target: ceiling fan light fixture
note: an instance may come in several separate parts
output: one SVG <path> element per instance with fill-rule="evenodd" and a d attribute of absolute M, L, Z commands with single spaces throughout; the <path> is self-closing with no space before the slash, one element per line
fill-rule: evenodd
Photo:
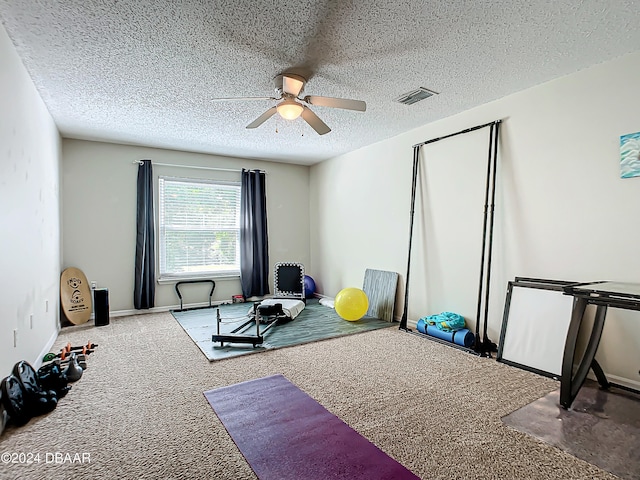
<path fill-rule="evenodd" d="M 277 105 L 277 110 L 281 117 L 288 120 L 294 120 L 302 114 L 303 110 L 303 106 L 293 100 L 288 99 L 284 101 Z"/>

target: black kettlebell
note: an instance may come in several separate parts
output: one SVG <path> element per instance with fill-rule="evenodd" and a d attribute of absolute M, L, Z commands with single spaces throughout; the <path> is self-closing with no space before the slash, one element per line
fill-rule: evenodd
<path fill-rule="evenodd" d="M 69 358 L 68 364 L 66 368 L 63 372 L 63 376 L 70 382 L 76 382 L 82 377 L 83 371 L 82 367 L 79 365 L 76 354 L 72 353 Z"/>

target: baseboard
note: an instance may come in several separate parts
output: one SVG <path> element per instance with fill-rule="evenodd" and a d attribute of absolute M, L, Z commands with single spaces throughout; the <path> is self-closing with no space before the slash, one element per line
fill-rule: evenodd
<path fill-rule="evenodd" d="M 605 372 L 607 379 L 611 382 L 617 384 L 640 391 L 640 382 L 610 374 Z"/>
<path fill-rule="evenodd" d="M 57 328 L 48 341 L 43 349 L 40 353 L 37 359 L 36 358 L 32 365 L 36 371 L 41 367 L 43 363 L 43 359 L 46 354 L 52 351 L 53 344 L 55 343 L 59 334 L 60 330 L 61 329 Z"/>
<path fill-rule="evenodd" d="M 178 309 L 180 305 L 171 306 L 155 307 L 148 309 L 139 309 L 117 310 L 108 312 L 110 318 L 144 314 L 151 313 L 158 313 L 167 312 L 174 309 Z"/>
<path fill-rule="evenodd" d="M 313 296 L 319 299 L 323 299 L 334 300 L 334 297 L 332 297 L 317 293 L 314 293 Z M 401 315 L 395 315 L 393 319 L 393 322 L 400 322 L 402 318 Z"/>
<path fill-rule="evenodd" d="M 149 309 L 138 310 L 134 309 L 110 311 L 109 316 L 111 318 L 120 317 L 150 313 L 158 313 L 167 312 L 171 310 L 176 310 L 180 308 L 179 304 L 168 306 L 156 307 Z M 183 308 L 187 309 L 207 307 L 210 303 L 206 302 L 200 302 L 191 304 L 183 305 Z M 313 293 L 315 298 L 332 300 L 335 298 L 333 297 L 317 293 Z M 230 304 L 230 300 L 224 300 L 222 301 L 213 301 L 211 306 L 216 306 L 224 304 Z M 394 316 L 394 322 L 401 322 L 401 316 Z M 93 319 L 93 314 L 91 318 Z"/>
<path fill-rule="evenodd" d="M 171 305 L 169 306 L 155 307 L 148 309 L 135 309 L 111 311 L 109 313 L 109 318 L 144 314 L 151 313 L 158 313 L 167 312 L 171 310 L 176 310 L 180 309 L 180 305 Z M 201 302 L 197 303 L 187 304 L 183 305 L 183 309 L 187 309 L 207 307 L 209 306 L 209 302 Z M 213 301 L 211 306 L 216 306 L 224 304 L 230 304 L 231 300 L 225 300 L 223 301 Z"/>

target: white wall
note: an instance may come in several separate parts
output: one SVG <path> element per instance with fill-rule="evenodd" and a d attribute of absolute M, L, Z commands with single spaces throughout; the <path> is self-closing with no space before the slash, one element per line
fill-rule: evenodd
<path fill-rule="evenodd" d="M 35 365 L 43 352 L 54 340 L 58 329 L 60 256 L 60 221 L 59 176 L 60 138 L 54 123 L 4 29 L 0 26 L 0 143 L 0 267 L 2 274 L 0 293 L 0 377 L 7 375 L 16 362 L 24 359 Z M 17 346 L 14 348 L 14 332 L 17 328 Z"/>
<path fill-rule="evenodd" d="M 517 276 L 580 281 L 608 280 L 640 282 L 640 178 L 620 179 L 619 135 L 640 131 L 640 97 L 637 92 L 640 75 L 640 53 L 635 53 L 527 90 L 311 167 L 311 264 L 322 293 L 333 296 L 343 287 L 360 285 L 365 267 L 399 271 L 404 285 L 407 257 L 411 185 L 412 145 L 493 120 L 504 119 L 501 132 L 489 325 L 489 336 L 497 342 L 501 326 L 507 282 Z M 458 311 L 474 323 L 479 268 L 487 129 L 426 146 L 422 159 L 408 307 L 410 320 L 445 310 Z M 640 313 L 610 310 L 598 357 L 607 372 L 622 383 L 640 386 Z M 398 291 L 397 316 L 402 312 L 403 286 Z M 410 108 L 429 108 L 427 100 Z"/>
<path fill-rule="evenodd" d="M 160 163 L 238 169 L 245 168 L 266 170 L 270 265 L 283 261 L 299 261 L 309 266 L 309 167 L 303 166 L 114 144 L 66 139 L 63 142 L 63 232 L 63 267 L 75 266 L 84 271 L 90 281 L 96 280 L 99 286 L 108 288 L 111 313 L 133 310 L 134 271 L 136 231 L 136 189 L 137 167 L 132 161 L 147 159 Z M 240 173 L 220 172 L 208 170 L 153 166 L 156 190 L 158 175 L 240 181 Z M 230 300 L 233 294 L 242 294 L 238 277 L 230 279 L 217 279 L 213 300 Z M 176 306 L 180 303 L 172 284 L 156 284 L 156 307 Z M 207 301 L 209 286 L 196 285 L 183 288 L 184 305 Z"/>

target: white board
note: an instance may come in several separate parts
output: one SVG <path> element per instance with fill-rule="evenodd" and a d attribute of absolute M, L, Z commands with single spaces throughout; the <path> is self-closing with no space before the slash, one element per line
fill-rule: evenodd
<path fill-rule="evenodd" d="M 559 378 L 561 374 L 563 353 L 573 305 L 573 296 L 565 295 L 559 286 L 544 288 L 543 284 L 535 288 L 525 283 L 510 282 L 511 295 L 510 300 L 505 307 L 505 315 L 497 360 L 536 370 L 540 373 Z"/>

